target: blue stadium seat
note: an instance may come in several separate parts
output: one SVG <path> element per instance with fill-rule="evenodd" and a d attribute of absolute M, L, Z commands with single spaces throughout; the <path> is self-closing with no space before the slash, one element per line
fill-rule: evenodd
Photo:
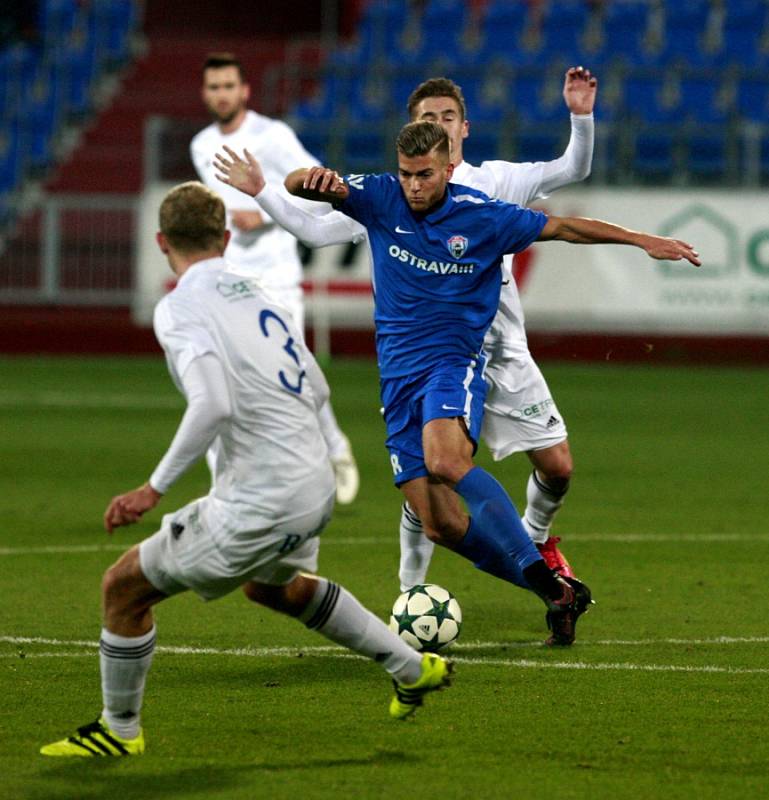
<path fill-rule="evenodd" d="M 568 126 L 557 126 L 547 123 L 526 122 L 516 125 L 513 131 L 514 137 L 514 160 L 530 162 L 547 161 L 559 157 L 564 151 L 568 134 Z M 510 158 L 510 154 L 506 154 L 504 158 Z"/>
<path fill-rule="evenodd" d="M 723 53 L 725 61 L 751 68 L 755 68 L 767 65 L 768 54 L 761 49 L 762 39 L 769 28 L 769 5 L 763 0 L 732 0 L 724 5 L 726 14 L 723 27 Z"/>
<path fill-rule="evenodd" d="M 769 79 L 766 75 L 744 76 L 739 82 L 737 89 L 737 112 L 741 118 L 760 123 L 769 124 Z"/>
<path fill-rule="evenodd" d="M 24 43 L 17 43 L 0 51 L 0 116 L 14 113 L 22 107 L 24 97 L 28 91 L 33 78 L 38 57 L 38 53 L 31 47 Z"/>
<path fill-rule="evenodd" d="M 533 44 L 524 40 L 523 36 L 529 23 L 529 7 L 525 0 L 493 0 L 489 4 L 481 25 L 483 37 L 482 58 L 487 61 L 503 59 L 511 65 L 524 66 L 538 63 L 542 43 Z"/>
<path fill-rule="evenodd" d="M 384 76 L 373 74 L 369 77 L 365 76 L 353 80 L 351 88 L 351 107 L 354 113 L 354 117 L 364 122 L 369 121 L 384 121 L 392 106 L 392 92 L 389 80 Z M 405 110 L 405 101 L 402 106 Z"/>
<path fill-rule="evenodd" d="M 137 12 L 137 4 L 132 0 L 91 0 L 91 17 L 100 64 L 109 69 L 118 69 L 129 59 L 130 51 L 131 37 L 138 23 Z"/>
<path fill-rule="evenodd" d="M 583 38 L 586 24 L 589 19 L 590 11 L 588 4 L 583 0 L 555 0 L 546 6 L 546 14 L 542 22 L 543 50 L 552 57 L 556 57 L 570 64 L 583 61 L 580 57 L 584 50 Z"/>
<path fill-rule="evenodd" d="M 389 127 L 379 124 L 358 125 L 354 124 L 347 126 L 344 136 L 344 151 L 343 160 L 346 171 L 356 173 L 379 172 L 389 164 L 393 164 L 393 154 L 394 148 Z"/>
<path fill-rule="evenodd" d="M 729 152 L 725 125 L 696 123 L 686 127 L 683 137 L 686 145 L 685 161 L 686 169 L 690 177 L 699 182 L 705 181 L 714 182 L 721 180 L 726 172 Z"/>
<path fill-rule="evenodd" d="M 638 126 L 634 132 L 632 167 L 633 172 L 638 179 L 650 182 L 657 181 L 666 181 L 673 172 L 675 165 L 675 160 L 676 137 L 672 127 L 666 125 L 653 124 Z"/>
<path fill-rule="evenodd" d="M 727 121 L 730 110 L 726 103 L 726 94 L 721 74 L 717 72 L 684 75 L 680 80 L 681 100 L 681 113 L 682 119 L 704 123 L 723 123 Z"/>
<path fill-rule="evenodd" d="M 568 113 L 562 97 L 562 83 L 553 75 L 543 76 L 537 73 L 518 74 L 512 89 L 515 116 L 521 119 L 532 122 L 539 122 L 562 121 L 568 117 Z"/>
<path fill-rule="evenodd" d="M 608 56 L 620 60 L 625 60 L 631 64 L 643 63 L 646 56 L 644 40 L 649 27 L 650 4 L 644 0 L 629 0 L 625 2 L 617 2 L 607 3 L 603 23 L 603 49 Z"/>
<path fill-rule="evenodd" d="M 665 44 L 660 59 L 660 63 L 694 67 L 702 67 L 717 66 L 720 48 L 718 41 L 713 35 L 714 29 L 711 25 L 712 6 L 709 0 L 688 0 L 683 3 L 664 3 L 666 9 Z"/>
<path fill-rule="evenodd" d="M 26 109 L 22 119 L 23 145 L 27 152 L 29 168 L 36 174 L 41 174 L 52 165 L 54 156 L 52 147 L 54 137 L 62 121 L 63 109 L 63 92 L 64 84 L 54 62 L 48 62 L 39 69 L 26 101 Z"/>
<path fill-rule="evenodd" d="M 469 163 L 478 164 L 484 161 L 493 160 L 500 158 L 499 148 L 500 133 L 498 124 L 485 122 L 474 123 L 472 123 L 472 135 L 463 142 L 463 156 Z"/>
<path fill-rule="evenodd" d="M 20 145 L 20 126 L 18 118 L 14 116 L 3 119 L 0 129 L 0 193 L 10 194 L 19 184 L 23 176 L 24 165 L 25 161 Z"/>
<path fill-rule="evenodd" d="M 631 75 L 625 79 L 623 90 L 623 103 L 625 115 L 631 118 L 653 123 L 669 122 L 674 123 L 680 120 L 681 107 L 680 98 L 680 89 L 677 82 L 669 75 L 658 73 L 639 72 Z"/>
<path fill-rule="evenodd" d="M 82 24 L 74 28 L 55 57 L 56 65 L 62 70 L 65 83 L 65 102 L 67 115 L 74 118 L 82 118 L 92 110 L 93 100 L 92 91 L 99 73 L 99 65 L 95 32 L 91 26 Z"/>
<path fill-rule="evenodd" d="M 299 102 L 294 109 L 294 114 L 301 120 L 311 120 L 330 121 L 349 108 L 351 100 L 351 86 L 352 80 L 349 74 L 343 71 L 333 71 L 321 76 L 312 96 Z"/>
<path fill-rule="evenodd" d="M 42 37 L 46 46 L 56 46 L 69 36 L 75 26 L 80 15 L 81 5 L 77 0 L 41 0 L 38 11 L 39 29 L 42 33 Z"/>

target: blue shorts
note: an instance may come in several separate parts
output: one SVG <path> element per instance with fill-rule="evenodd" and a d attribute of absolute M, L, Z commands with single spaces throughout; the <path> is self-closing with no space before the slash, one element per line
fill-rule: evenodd
<path fill-rule="evenodd" d="M 396 487 L 415 478 L 429 475 L 424 460 L 422 430 L 425 424 L 434 419 L 463 417 L 475 450 L 481 429 L 487 388 L 484 376 L 487 357 L 483 353 L 476 358 L 464 362 L 454 359 L 431 369 L 416 377 L 381 379 L 381 396 L 387 432 L 386 446 L 389 452 Z"/>

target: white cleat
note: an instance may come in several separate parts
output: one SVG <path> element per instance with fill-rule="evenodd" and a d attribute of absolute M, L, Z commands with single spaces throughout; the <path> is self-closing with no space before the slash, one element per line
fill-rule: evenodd
<path fill-rule="evenodd" d="M 355 499 L 358 493 L 360 482 L 358 469 L 349 442 L 345 436 L 346 446 L 345 451 L 340 455 L 331 459 L 336 481 L 336 499 L 339 504 L 346 505 L 351 504 Z"/>

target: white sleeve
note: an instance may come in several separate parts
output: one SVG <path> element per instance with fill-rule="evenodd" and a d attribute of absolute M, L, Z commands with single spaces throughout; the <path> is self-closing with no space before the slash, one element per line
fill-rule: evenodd
<path fill-rule="evenodd" d="M 351 218 L 338 211 L 333 211 L 319 216 L 311 213 L 298 205 L 281 192 L 269 186 L 265 186 L 255 199 L 275 221 L 309 247 L 320 247 L 351 242 L 358 243 L 366 237 L 365 228 Z"/>
<path fill-rule="evenodd" d="M 193 464 L 200 459 L 217 436 L 220 424 L 231 414 L 230 402 L 224 370 L 218 358 L 210 352 L 192 360 L 179 378 L 187 401 L 187 407 L 171 444 L 149 479 L 150 485 L 163 495 L 177 479 Z"/>
<path fill-rule="evenodd" d="M 567 147 L 561 158 L 543 163 L 540 192 L 545 194 L 569 184 L 583 180 L 590 174 L 591 170 L 594 141 L 594 126 L 593 113 L 585 115 L 579 115 L 571 114 L 571 136 Z"/>

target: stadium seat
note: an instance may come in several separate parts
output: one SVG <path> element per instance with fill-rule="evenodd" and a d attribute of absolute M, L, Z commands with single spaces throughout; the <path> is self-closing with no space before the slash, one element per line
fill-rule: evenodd
<path fill-rule="evenodd" d="M 547 161 L 559 157 L 564 151 L 568 136 L 568 125 L 558 126 L 537 122 L 523 122 L 515 125 L 513 129 L 514 149 L 513 154 L 505 154 L 503 158 L 529 162 Z"/>
<path fill-rule="evenodd" d="M 769 5 L 763 0 L 731 0 L 725 6 L 725 17 L 722 30 L 724 59 L 731 63 L 750 68 L 766 67 L 769 62 L 769 55 L 766 50 L 766 37 L 769 30 Z"/>
<path fill-rule="evenodd" d="M 351 88 L 351 106 L 354 118 L 363 122 L 374 121 L 381 121 L 385 119 L 392 105 L 392 95 L 390 81 L 384 76 L 374 73 L 372 75 L 354 79 Z M 405 101 L 402 107 L 405 108 Z"/>
<path fill-rule="evenodd" d="M 343 138 L 344 154 L 342 158 L 345 171 L 354 173 L 377 172 L 382 171 L 383 167 L 393 163 L 393 138 L 390 133 L 389 126 L 373 123 L 366 125 L 348 125 Z"/>
<path fill-rule="evenodd" d="M 522 120 L 539 123 L 553 121 L 563 121 L 568 115 L 562 96 L 562 83 L 560 74 L 541 75 L 536 72 L 531 73 L 519 73 L 512 88 L 515 115 Z"/>
<path fill-rule="evenodd" d="M 65 103 L 67 115 L 71 118 L 81 119 L 91 111 L 93 102 L 92 91 L 98 75 L 99 67 L 95 32 L 89 24 L 80 24 L 71 31 L 55 57 L 57 65 L 62 71 L 65 84 Z"/>
<path fill-rule="evenodd" d="M 668 180 L 676 165 L 676 136 L 672 127 L 664 124 L 641 124 L 634 130 L 633 143 L 632 170 L 636 179 L 640 181 L 649 183 Z"/>
<path fill-rule="evenodd" d="M 738 83 L 736 104 L 738 113 L 741 118 L 759 123 L 769 124 L 769 79 L 766 75 L 744 76 Z"/>
<path fill-rule="evenodd" d="M 602 30 L 603 45 L 602 50 L 615 59 L 625 61 L 631 65 L 643 63 L 647 56 L 645 40 L 649 27 L 650 13 L 650 4 L 644 0 L 629 0 L 625 2 L 617 2 L 607 3 L 605 9 Z"/>
<path fill-rule="evenodd" d="M 294 112 L 300 120 L 312 120 L 329 121 L 336 117 L 350 107 L 352 79 L 346 70 L 334 70 L 321 75 L 314 92 L 311 96 L 299 102 L 294 108 Z"/>
<path fill-rule="evenodd" d="M 28 165 L 34 174 L 41 175 L 53 162 L 53 139 L 62 120 L 63 108 L 63 82 L 55 64 L 51 62 L 45 65 L 41 65 L 26 101 L 26 109 L 22 119 L 23 144 L 28 156 Z"/>
<path fill-rule="evenodd" d="M 638 71 L 627 77 L 624 82 L 623 93 L 623 103 L 625 116 L 652 123 L 670 122 L 674 123 L 680 120 L 681 107 L 680 98 L 680 86 L 672 73 Z"/>
<path fill-rule="evenodd" d="M 509 64 L 516 66 L 526 66 L 538 64 L 541 51 L 541 39 L 528 36 L 531 30 L 531 20 L 529 14 L 529 5 L 523 0 L 491 0 L 481 24 L 482 38 L 482 59 L 488 62 L 497 59 L 503 59 Z"/>
<path fill-rule="evenodd" d="M 698 183 L 715 183 L 721 180 L 726 173 L 729 160 L 729 153 L 726 126 L 718 124 L 704 124 L 695 122 L 688 125 L 683 129 L 683 139 L 685 143 L 685 155 L 684 162 L 691 181 Z"/>
<path fill-rule="evenodd" d="M 585 48 L 584 36 L 586 26 L 590 13 L 589 5 L 583 0 L 555 0 L 546 6 L 546 12 L 542 22 L 542 50 L 570 64 L 575 63 L 581 63 L 584 59 L 580 57 Z"/>
<path fill-rule="evenodd" d="M 728 97 L 722 76 L 719 72 L 712 72 L 684 75 L 680 82 L 681 104 L 681 120 L 696 121 L 703 123 L 725 123 L 729 116 Z"/>

